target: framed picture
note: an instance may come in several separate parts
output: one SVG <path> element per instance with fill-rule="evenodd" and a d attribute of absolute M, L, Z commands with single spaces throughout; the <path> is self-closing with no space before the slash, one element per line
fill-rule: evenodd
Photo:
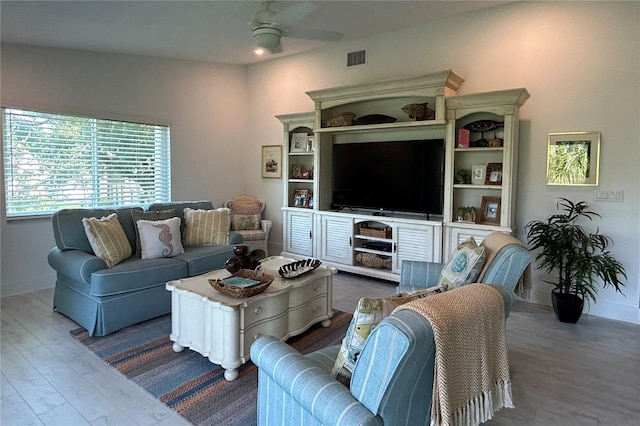
<path fill-rule="evenodd" d="M 471 171 L 471 183 L 475 185 L 481 185 L 485 184 L 486 176 L 486 166 L 484 165 L 473 165 Z"/>
<path fill-rule="evenodd" d="M 292 133 L 291 135 L 290 148 L 290 152 L 295 153 L 307 152 L 307 141 L 308 137 L 307 133 Z"/>
<path fill-rule="evenodd" d="M 501 206 L 501 198 L 492 196 L 482 196 L 482 203 L 480 213 L 480 224 L 489 224 L 498 225 L 500 224 Z"/>
<path fill-rule="evenodd" d="M 599 175 L 600 132 L 577 132 L 549 133 L 548 140 L 547 173 L 547 185 L 588 186 L 598 186 Z"/>
<path fill-rule="evenodd" d="M 487 163 L 485 183 L 487 185 L 502 185 L 502 163 Z"/>
<path fill-rule="evenodd" d="M 298 188 L 294 190 L 293 206 L 298 207 L 306 207 L 308 206 L 309 198 L 309 190 L 305 189 L 300 189 Z"/>
<path fill-rule="evenodd" d="M 282 176 L 282 169 L 281 165 L 282 159 L 282 145 L 269 145 L 267 146 L 262 146 L 262 153 L 261 174 L 262 178 L 275 178 L 280 179 Z"/>
<path fill-rule="evenodd" d="M 314 152 L 315 150 L 315 137 L 313 136 L 309 136 L 307 137 L 306 148 L 306 152 Z"/>

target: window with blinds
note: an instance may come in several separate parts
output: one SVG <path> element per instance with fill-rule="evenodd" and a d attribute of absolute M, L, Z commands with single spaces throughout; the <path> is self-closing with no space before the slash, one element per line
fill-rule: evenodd
<path fill-rule="evenodd" d="M 4 158 L 5 204 L 7 217 L 38 216 L 46 215 L 63 208 L 87 208 L 170 201 L 170 129 L 166 126 L 99 119 L 38 112 L 12 108 L 2 108 Z"/>

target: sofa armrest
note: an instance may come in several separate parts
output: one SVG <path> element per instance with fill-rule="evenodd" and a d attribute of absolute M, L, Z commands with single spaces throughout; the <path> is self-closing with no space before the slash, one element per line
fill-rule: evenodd
<path fill-rule="evenodd" d="M 238 233 L 234 232 L 230 232 L 229 235 L 229 245 L 236 245 L 241 244 L 245 241 L 242 235 Z"/>
<path fill-rule="evenodd" d="M 107 265 L 104 260 L 92 254 L 87 253 L 81 250 L 64 250 L 54 247 L 49 251 L 47 259 L 50 266 L 57 271 L 57 272 L 76 281 L 83 282 L 90 284 L 92 273 L 99 270 L 107 269 Z"/>
<path fill-rule="evenodd" d="M 271 336 L 265 336 L 256 340 L 251 347 L 251 360 L 259 367 L 258 398 L 258 419 L 260 424 L 275 423 L 277 418 L 282 422 L 287 420 L 295 423 L 295 419 L 285 419 L 286 413 L 299 413 L 303 410 L 305 415 L 314 417 L 320 424 L 343 425 L 382 425 L 382 419 L 374 415 L 352 396 L 348 388 L 343 385 L 287 344 Z M 261 400 L 268 395 L 269 401 Z M 277 400 L 277 405 L 273 400 Z"/>

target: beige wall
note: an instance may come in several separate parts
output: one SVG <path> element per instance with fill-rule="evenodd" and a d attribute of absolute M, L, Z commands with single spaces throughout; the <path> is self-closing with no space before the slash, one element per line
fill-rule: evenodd
<path fill-rule="evenodd" d="M 517 236 L 524 241 L 523 227 L 530 220 L 543 218 L 553 213 L 558 196 L 587 201 L 603 217 L 598 226 L 615 240 L 613 252 L 626 267 L 628 278 L 624 296 L 610 290 L 600 291 L 598 303 L 590 307 L 590 313 L 640 323 L 639 296 L 640 242 L 640 174 L 638 165 L 640 158 L 640 2 L 527 2 L 503 6 L 356 42 L 335 45 L 323 50 L 249 67 L 249 90 L 252 100 L 250 144 L 280 143 L 282 128 L 273 115 L 314 110 L 314 106 L 304 91 L 452 69 L 466 78 L 459 94 L 525 87 L 532 95 L 521 110 L 520 168 L 517 201 Z M 546 187 L 545 180 L 547 134 L 553 131 L 602 131 L 602 146 L 599 190 L 624 190 L 624 203 L 594 201 L 594 188 L 566 187 Z M 266 198 L 270 206 L 282 205 L 281 188 L 272 183 L 249 178 L 250 191 Z M 540 271 L 534 271 L 535 286 L 530 300 L 550 305 L 550 286 L 541 281 L 546 278 Z M 367 48 L 369 65 L 346 70 L 345 65 L 347 52 Z M 281 235 L 281 223 L 277 222 L 274 234 Z M 255 156 L 252 163 L 258 164 L 258 150 L 254 149 Z M 270 212 L 278 220 L 277 213 L 273 208 Z"/>
<path fill-rule="evenodd" d="M 2 105 L 15 106 L 74 114 L 85 114 L 107 118 L 170 124 L 171 130 L 172 198 L 176 200 L 211 199 L 217 207 L 232 196 L 245 191 L 246 179 L 243 166 L 248 132 L 246 67 L 163 59 L 17 46 L 3 46 L 1 53 L 1 87 Z M 7 222 L 2 219 L 2 296 L 54 286 L 55 277 L 46 260 L 47 253 L 54 244 L 50 220 L 24 220 Z"/>
<path fill-rule="evenodd" d="M 213 198 L 218 205 L 228 196 L 245 191 L 267 200 L 267 216 L 275 221 L 270 244 L 275 254 L 281 249 L 282 180 L 260 178 L 260 145 L 282 144 L 282 127 L 274 115 L 313 110 L 313 104 L 304 91 L 454 69 L 466 79 L 460 94 L 524 87 L 532 94 L 521 111 L 521 132 L 517 236 L 524 240 L 523 227 L 529 220 L 542 218 L 554 212 L 558 195 L 588 202 L 604 217 L 598 224 L 603 232 L 612 236 L 616 244 L 612 250 L 628 270 L 626 297 L 609 290 L 601 291 L 597 304 L 591 306 L 591 313 L 640 323 L 640 192 L 640 142 L 640 2 L 520 2 L 350 43 L 339 43 L 311 53 L 273 60 L 245 68 L 192 62 L 9 46 L 2 46 L 2 104 L 17 102 L 26 106 L 113 113 L 161 119 L 172 124 L 173 198 Z M 594 188 L 546 187 L 545 182 L 546 141 L 548 132 L 592 130 L 602 131 L 600 189 L 624 190 L 624 203 L 594 202 Z M 54 276 L 46 264 L 46 253 L 53 244 L 48 222 L 9 223 L 2 221 L 2 294 L 7 294 L 52 286 Z M 546 278 L 536 270 L 531 300 L 548 305 L 550 286 L 541 281 Z M 369 65 L 346 70 L 345 65 L 347 51 L 367 48 Z"/>

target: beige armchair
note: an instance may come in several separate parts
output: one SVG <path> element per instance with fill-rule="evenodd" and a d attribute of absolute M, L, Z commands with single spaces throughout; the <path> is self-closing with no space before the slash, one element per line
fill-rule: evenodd
<path fill-rule="evenodd" d="M 250 251 L 257 249 L 264 250 L 266 256 L 268 256 L 268 240 L 269 234 L 272 224 L 271 220 L 262 219 L 262 214 L 266 206 L 263 201 L 251 196 L 238 196 L 225 202 L 223 205 L 231 210 L 231 231 L 242 235 L 244 239 L 244 243 L 248 246 Z"/>

